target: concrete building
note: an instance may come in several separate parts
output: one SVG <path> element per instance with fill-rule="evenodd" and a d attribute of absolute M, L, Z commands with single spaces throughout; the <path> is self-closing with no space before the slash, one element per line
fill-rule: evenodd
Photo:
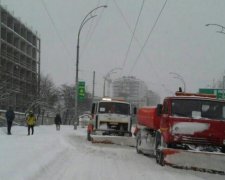
<path fill-rule="evenodd" d="M 156 93 L 150 90 L 148 90 L 148 88 L 145 82 L 136 78 L 132 76 L 124 76 L 124 77 L 117 79 L 112 83 L 113 95 L 113 97 L 122 97 L 124 98 L 135 106 L 137 107 L 149 105 L 155 105 L 159 103 L 160 101 L 159 95 Z"/>
<path fill-rule="evenodd" d="M 37 35 L 37 33 L 35 33 L 25 25 L 18 19 L 14 17 L 11 13 L 0 5 L 0 109 L 6 109 L 10 106 L 13 106 L 14 110 L 22 112 L 26 110 L 29 105 L 34 99 L 38 97 L 40 84 L 40 39 Z"/>
<path fill-rule="evenodd" d="M 147 104 L 147 95 L 148 89 L 146 83 L 132 76 L 124 76 L 121 78 L 117 79 L 113 81 L 112 85 L 113 93 L 113 97 L 123 97 L 137 107 L 142 106 Z"/>
<path fill-rule="evenodd" d="M 151 106 L 155 106 L 160 103 L 160 96 L 156 93 L 151 90 L 148 90 L 147 95 L 147 105 Z"/>

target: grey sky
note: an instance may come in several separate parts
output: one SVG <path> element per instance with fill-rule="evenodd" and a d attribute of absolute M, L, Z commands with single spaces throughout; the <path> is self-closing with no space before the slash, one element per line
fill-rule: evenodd
<path fill-rule="evenodd" d="M 222 80 L 225 70 L 225 34 L 215 32 L 221 29 L 215 26 L 205 27 L 209 23 L 213 23 L 225 25 L 224 19 L 225 15 L 225 0 L 168 0 L 155 28 L 150 37 L 141 56 L 137 59 L 139 53 L 165 1 L 166 0 L 146 0 L 143 9 L 129 53 L 123 70 L 111 75 L 112 79 L 118 78 L 121 75 L 132 75 L 146 82 L 149 88 L 157 92 L 163 97 L 178 89 L 182 84 L 180 80 L 173 77 L 169 72 L 174 72 L 180 74 L 186 82 L 186 91 L 196 92 L 200 88 L 204 88 L 213 83 L 213 81 Z M 107 4 L 109 8 L 103 9 L 96 10 L 97 17 L 90 21 L 83 27 L 80 38 L 80 49 L 79 80 L 85 80 L 89 91 L 92 91 L 92 72 L 96 70 L 96 95 L 102 95 L 103 83 L 103 76 L 107 74 L 110 70 L 116 67 L 122 67 L 136 21 L 142 4 L 142 0 L 1 0 L 1 4 L 6 5 L 9 11 L 14 11 L 14 15 L 19 18 L 30 27 L 37 31 L 41 39 L 41 72 L 44 74 L 49 74 L 57 85 L 66 84 L 74 84 L 75 80 L 75 71 L 76 51 L 77 33 L 81 22 L 88 12 L 99 5 Z M 48 14 L 49 13 L 54 22 L 54 26 Z M 132 29 L 128 29 L 127 22 Z M 119 10 L 115 3 L 118 2 Z M 46 4 L 47 12 L 43 4 Z M 121 11 L 125 18 L 121 16 Z"/>

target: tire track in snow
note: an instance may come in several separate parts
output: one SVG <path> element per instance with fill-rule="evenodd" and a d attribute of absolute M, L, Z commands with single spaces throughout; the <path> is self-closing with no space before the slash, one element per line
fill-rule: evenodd
<path fill-rule="evenodd" d="M 92 179 L 97 176 L 97 179 L 105 179 L 107 176 L 107 179 L 114 179 L 113 175 L 109 178 L 108 175 L 112 170 L 118 172 L 121 167 L 119 166 L 114 166 L 114 170 L 111 168 L 112 164 L 116 164 L 117 158 L 122 158 L 122 160 L 129 158 L 129 153 L 126 151 L 131 148 L 125 148 L 122 156 L 116 152 L 122 149 L 114 145 L 95 145 L 89 142 L 82 136 L 76 136 L 72 135 L 63 137 L 65 141 L 62 140 L 63 144 L 66 148 L 66 149 L 56 155 L 54 159 L 43 166 L 40 169 L 34 176 L 28 179 L 35 180 L 53 179 L 55 180 L 68 179 L 81 178 L 85 175 L 85 179 L 88 178 Z M 93 159 L 98 165 L 94 167 Z M 81 162 L 84 161 L 83 165 L 76 162 Z M 104 168 L 109 167 L 109 171 Z M 96 176 L 96 171 L 100 172 Z M 118 177 L 118 173 L 116 173 L 116 177 Z M 131 152 L 133 154 L 133 148 Z"/>
<path fill-rule="evenodd" d="M 143 156 L 136 153 L 134 148 L 124 147 L 116 145 L 107 145 L 93 144 L 87 141 L 86 141 L 85 137 L 79 136 L 73 134 L 66 136 L 62 136 L 62 145 L 66 148 L 57 155 L 54 159 L 43 166 L 40 169 L 34 176 L 28 179 L 35 180 L 48 180 L 52 179 L 57 180 L 91 180 L 116 180 L 125 179 L 134 180 L 138 179 L 143 180 L 148 180 L 155 179 L 162 180 L 160 179 L 174 180 L 174 178 L 178 179 L 189 180 L 189 179 L 196 180 L 203 180 L 182 170 L 175 173 L 171 173 L 171 168 L 167 167 L 161 167 L 156 164 L 154 159 Z"/>
<path fill-rule="evenodd" d="M 37 173 L 32 177 L 31 177 L 28 179 L 35 180 L 43 180 L 52 179 L 59 180 L 63 179 L 63 175 L 64 175 L 66 170 L 64 166 L 67 161 L 68 161 L 70 153 L 67 152 L 70 150 L 66 149 L 65 150 L 57 154 L 53 160 L 49 162 L 45 165 L 41 167 Z"/>

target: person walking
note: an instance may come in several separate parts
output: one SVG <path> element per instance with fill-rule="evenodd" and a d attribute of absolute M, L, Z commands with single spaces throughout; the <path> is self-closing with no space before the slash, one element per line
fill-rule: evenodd
<path fill-rule="evenodd" d="M 36 122 L 36 118 L 33 113 L 34 112 L 30 111 L 29 114 L 26 119 L 27 124 L 28 128 L 28 135 L 30 135 L 30 128 L 32 131 L 31 133 L 33 136 L 34 132 L 34 126 Z"/>
<path fill-rule="evenodd" d="M 55 121 L 56 126 L 56 130 L 60 130 L 60 124 L 62 123 L 61 120 L 60 114 L 56 114 Z"/>
<path fill-rule="evenodd" d="M 13 121 L 15 117 L 15 114 L 12 107 L 8 107 L 10 108 L 6 111 L 5 115 L 7 122 L 7 131 L 8 135 L 11 135 L 11 129 Z"/>

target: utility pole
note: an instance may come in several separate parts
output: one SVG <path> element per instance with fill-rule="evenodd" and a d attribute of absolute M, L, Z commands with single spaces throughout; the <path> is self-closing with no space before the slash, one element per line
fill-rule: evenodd
<path fill-rule="evenodd" d="M 93 83 L 92 96 L 92 104 L 94 100 L 94 96 L 95 90 L 94 92 L 95 88 L 95 71 L 93 71 Z"/>
<path fill-rule="evenodd" d="M 101 5 L 103 6 L 99 6 L 91 10 L 84 18 L 81 23 L 78 31 L 77 40 L 77 45 L 76 62 L 76 68 L 75 85 L 75 114 L 74 129 L 77 129 L 77 126 L 79 122 L 78 117 L 78 79 L 79 81 L 78 73 L 79 67 L 78 69 L 79 61 L 79 54 L 80 44 L 79 46 L 80 38 L 80 34 L 82 29 L 87 22 L 93 18 L 97 16 L 98 15 L 92 15 L 93 12 L 100 8 L 107 8 L 107 6 L 105 5 Z"/>
<path fill-rule="evenodd" d="M 225 99 L 225 76 L 223 76 L 223 94 L 222 98 Z"/>

